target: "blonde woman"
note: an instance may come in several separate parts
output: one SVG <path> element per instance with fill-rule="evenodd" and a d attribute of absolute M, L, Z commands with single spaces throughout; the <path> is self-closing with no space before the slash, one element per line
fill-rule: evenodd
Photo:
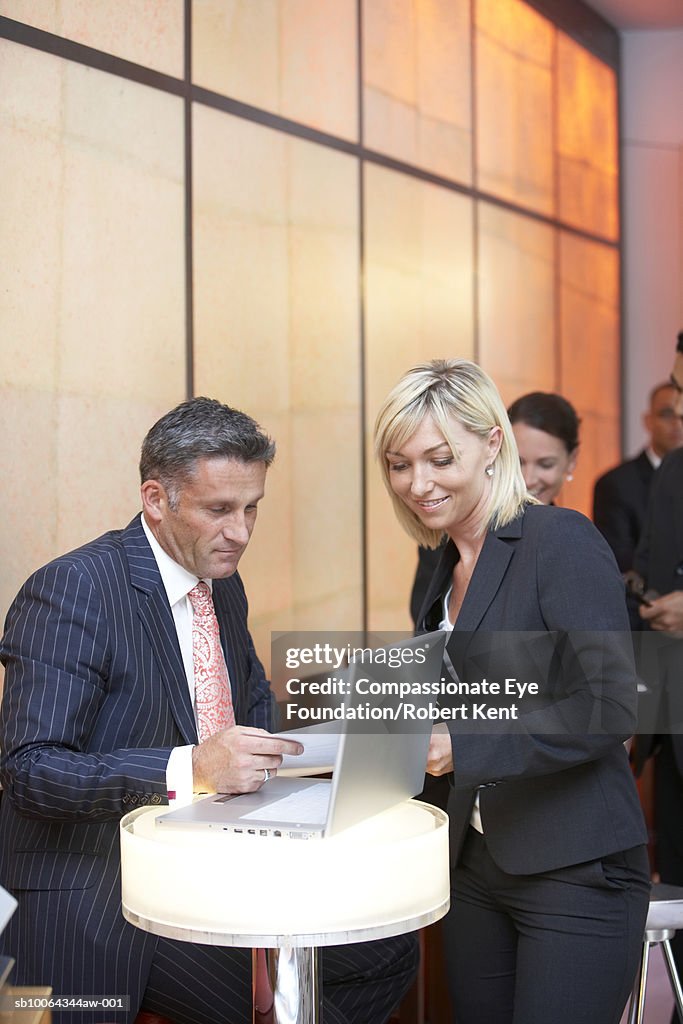
<path fill-rule="evenodd" d="M 540 504 L 527 492 L 508 416 L 493 382 L 477 365 L 460 359 L 420 364 L 405 374 L 384 402 L 377 418 L 374 444 L 398 520 L 420 545 L 436 547 L 445 532 L 448 540 L 422 606 L 419 629 L 452 629 L 447 648 L 451 671 L 460 686 L 460 715 L 452 707 L 448 734 L 434 732 L 427 771 L 450 778 L 453 904 L 445 923 L 449 981 L 457 1024 L 614 1024 L 618 1022 L 635 975 L 648 903 L 649 882 L 645 827 L 623 742 L 635 729 L 636 681 L 624 640 L 630 636 L 621 580 L 609 548 L 590 522 L 577 512 Z M 495 721 L 478 722 L 471 694 L 509 679 L 525 685 L 528 699 L 483 701 Z"/>

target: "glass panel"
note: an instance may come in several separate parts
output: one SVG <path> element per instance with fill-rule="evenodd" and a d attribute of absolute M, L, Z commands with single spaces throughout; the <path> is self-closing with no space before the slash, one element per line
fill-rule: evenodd
<path fill-rule="evenodd" d="M 360 407 L 359 362 L 358 173 L 356 159 L 198 105 L 194 112 L 195 376 L 197 393 L 211 394 L 252 414 L 279 443 L 278 456 L 271 470 L 254 540 L 242 562 L 250 600 L 252 628 L 262 657 L 268 659 L 271 629 L 356 629 L 361 627 Z"/>
<path fill-rule="evenodd" d="M 508 0 L 504 5 L 497 0 L 478 0 L 476 7 L 476 41 L 477 185 L 482 190 L 549 215 L 553 213 L 552 50 L 554 30 L 549 22 L 519 0 Z"/>
<path fill-rule="evenodd" d="M 470 50 L 470 23 L 469 0 L 423 0 L 418 5 L 409 0 L 365 0 L 363 6 L 364 142 L 370 148 L 452 179 L 469 183 L 471 179 Z"/>
<path fill-rule="evenodd" d="M 285 3 L 268 0 L 196 0 L 193 4 L 193 80 L 201 86 L 344 138 L 357 140 L 357 17 L 355 0 L 289 0 Z"/>
<path fill-rule="evenodd" d="M 562 233 L 560 252 L 561 298 L 561 376 L 563 393 L 574 403 L 581 418 L 581 445 L 575 480 L 564 488 L 560 501 L 590 515 L 592 507 L 592 490 L 596 477 L 620 461 L 619 425 L 620 413 L 620 352 L 619 329 L 619 261 L 616 249 Z"/>
<path fill-rule="evenodd" d="M 479 352 L 481 365 L 494 379 L 507 406 L 522 394 L 534 390 L 555 391 L 556 371 L 555 361 L 554 228 L 485 203 L 479 203 L 479 311 L 480 319 Z"/>
<path fill-rule="evenodd" d="M 5 351 L 2 403 L 5 431 L 14 441 L 5 451 L 4 469 L 13 486 L 14 499 L 6 509 L 0 602 L 4 609 L 23 579 L 40 563 L 106 530 L 124 525 L 139 508 L 137 468 L 141 438 L 153 421 L 184 396 L 184 286 L 183 107 L 180 99 L 7 42 L 0 42 L 0 131 L 3 156 L 4 215 L 0 226 L 0 262 L 7 268 L 1 325 Z M 40 508 L 40 528 L 34 515 L 26 510 Z"/>
<path fill-rule="evenodd" d="M 558 157 L 558 216 L 567 223 L 611 239 L 618 238 L 618 127 L 616 77 L 614 72 L 562 33 L 558 33 L 557 52 L 558 84 L 557 119 Z"/>
<path fill-rule="evenodd" d="M 280 443 L 256 537 L 244 561 L 258 648 L 267 661 L 271 628 L 358 628 L 361 608 L 361 444 L 368 444 L 376 409 L 403 371 L 420 359 L 474 354 L 474 290 L 477 286 L 479 360 L 495 377 L 507 402 L 530 388 L 562 389 L 584 418 L 579 471 L 565 502 L 588 511 L 594 476 L 619 459 L 618 255 L 611 247 L 589 242 L 488 202 L 479 204 L 476 240 L 471 198 L 374 165 L 365 167 L 364 261 L 366 376 L 360 366 L 359 167 L 352 157 L 198 105 L 194 109 L 195 390 L 221 397 L 255 415 Z M 0 40 L 0 125 L 7 215 L 0 226 L 0 257 L 8 271 L 2 323 L 7 358 L 2 407 L 11 444 L 6 471 L 18 488 L 4 542 L 0 605 L 37 563 L 127 518 L 139 507 L 135 467 L 141 437 L 155 418 L 183 397 L 185 388 L 183 100 Z M 325 0 L 197 0 L 193 5 L 193 68 L 197 84 L 348 140 L 358 139 L 358 10 L 363 20 L 364 144 L 374 151 L 471 185 L 471 106 L 478 110 L 478 188 L 611 240 L 618 236 L 616 83 L 614 73 L 518 0 Z M 172 75 L 183 75 L 183 0 L 0 0 L 0 14 Z M 370 455 L 367 474 L 368 584 L 371 628 L 409 628 L 407 601 L 415 564 L 415 544 L 400 531 Z M 471 8 L 476 12 L 476 103 L 470 93 Z M 23 510 L 39 502 L 46 529 L 38 530 Z M 552 127 L 552 45 L 558 70 L 554 93 L 558 125 Z M 367 409 L 366 437 L 360 422 L 362 385 Z M 92 438 L 98 437 L 98 470 L 92 463 Z"/>
<path fill-rule="evenodd" d="M 366 275 L 366 383 L 368 446 L 367 502 L 368 518 L 369 623 L 371 629 L 409 629 L 408 599 L 416 562 L 416 546 L 398 525 L 371 451 L 372 430 L 378 407 L 404 371 L 422 360 L 441 357 L 473 357 L 472 282 L 472 201 L 458 194 L 369 164 L 366 168 L 365 225 Z"/>
<path fill-rule="evenodd" d="M 184 73 L 183 14 L 183 0 L 156 0 L 142 3 L 138 0 L 22 0 L 0 0 L 0 14 L 26 24 L 176 77 L 181 78 Z"/>

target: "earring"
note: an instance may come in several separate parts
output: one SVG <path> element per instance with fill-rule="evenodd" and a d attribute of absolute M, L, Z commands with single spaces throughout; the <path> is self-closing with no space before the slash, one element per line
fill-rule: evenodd
<path fill-rule="evenodd" d="M 566 481 L 568 482 L 572 482 L 573 480 L 573 475 L 572 473 L 568 473 L 566 476 Z"/>
<path fill-rule="evenodd" d="M 494 472 L 493 465 L 490 465 L 485 468 L 485 473 L 488 477 L 492 477 Z"/>

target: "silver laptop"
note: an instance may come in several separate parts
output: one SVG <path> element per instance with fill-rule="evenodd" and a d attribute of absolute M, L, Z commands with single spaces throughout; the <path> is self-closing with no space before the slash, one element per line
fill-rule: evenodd
<path fill-rule="evenodd" d="M 236 795 L 212 795 L 156 818 L 158 827 L 208 827 L 242 835 L 306 839 L 327 837 L 418 794 L 423 788 L 426 762 L 433 721 L 425 710 L 438 702 L 432 691 L 440 679 L 446 633 L 439 631 L 385 646 L 384 650 L 398 652 L 405 661 L 400 669 L 386 664 L 355 661 L 343 673 L 350 681 L 345 719 L 283 734 L 294 736 L 306 746 L 307 735 L 319 741 L 321 736 L 336 740 L 332 780 L 276 776 L 255 793 Z M 408 683 L 420 692 L 405 694 L 395 692 L 397 683 Z M 369 717 L 352 717 L 347 712 L 352 708 L 365 715 L 372 709 Z M 424 652 L 424 661 L 417 663 L 411 660 Z M 294 756 L 287 763 L 297 764 Z"/>

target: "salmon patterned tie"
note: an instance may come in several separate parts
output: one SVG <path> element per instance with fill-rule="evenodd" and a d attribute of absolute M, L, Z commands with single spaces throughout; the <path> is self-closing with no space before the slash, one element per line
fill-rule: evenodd
<path fill-rule="evenodd" d="M 187 594 L 193 609 L 192 642 L 195 694 L 195 706 L 199 739 L 203 741 L 220 730 L 235 724 L 235 719 L 228 673 L 220 642 L 219 628 L 214 609 L 211 591 L 206 583 L 200 582 Z"/>
<path fill-rule="evenodd" d="M 219 628 L 215 612 L 211 591 L 207 584 L 201 581 L 187 594 L 193 610 L 192 641 L 195 693 L 195 706 L 199 739 L 203 741 L 221 729 L 234 725 L 235 719 L 228 674 L 220 642 Z M 269 978 L 265 950 L 257 949 L 253 958 L 254 998 L 256 1017 L 260 1024 L 272 1024 L 273 994 Z"/>

